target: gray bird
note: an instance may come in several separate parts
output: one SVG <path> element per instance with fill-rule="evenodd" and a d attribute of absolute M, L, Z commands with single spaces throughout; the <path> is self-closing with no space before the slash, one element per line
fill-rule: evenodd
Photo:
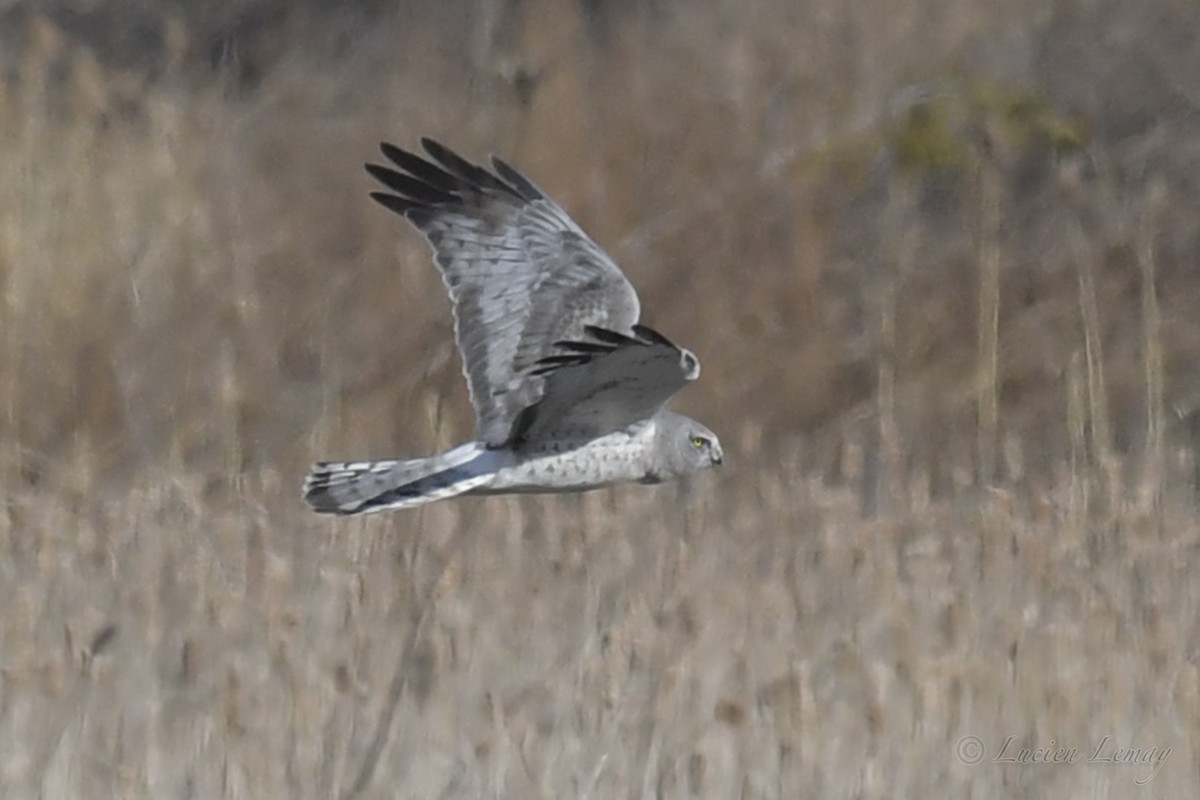
<path fill-rule="evenodd" d="M 410 460 L 316 463 L 303 484 L 304 499 L 318 512 L 346 515 L 407 508 L 462 494 L 574 492 L 630 481 L 658 483 L 722 464 L 723 452 L 716 436 L 701 423 L 666 409 L 667 400 L 701 373 L 697 357 L 639 322 L 638 294 L 617 266 L 554 201 L 508 164 L 493 156 L 491 171 L 467 161 L 436 141 L 421 139 L 427 158 L 386 143 L 380 149 L 393 166 L 367 165 L 365 169 L 387 189 L 370 196 L 414 225 L 429 241 L 452 302 L 457 340 L 476 420 L 476 439 L 437 456 Z"/>

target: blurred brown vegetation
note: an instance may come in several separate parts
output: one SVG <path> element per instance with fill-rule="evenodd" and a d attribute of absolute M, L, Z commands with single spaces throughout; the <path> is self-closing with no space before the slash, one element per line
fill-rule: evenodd
<path fill-rule="evenodd" d="M 1200 214 L 1200 10 L 1192 0 L 1020 2 L 917 0 L 475 2 L 9 3 L 0 14 L 0 292 L 0 468 L 4 636 L 0 641 L 0 729 L 24 742 L 0 761 L 5 796 L 69 796 L 94 779 L 121 796 L 394 796 L 605 796 L 799 796 L 911 796 L 979 792 L 1188 796 L 1200 785 L 1194 451 L 1200 432 Z M 317 457 L 417 456 L 468 438 L 471 422 L 441 283 L 418 236 L 368 200 L 363 164 L 382 138 L 410 146 L 426 134 L 472 156 L 503 155 L 559 200 L 622 265 L 642 294 L 645 319 L 702 356 L 705 378 L 676 402 L 722 435 L 730 467 L 697 486 L 611 490 L 581 499 L 496 499 L 335 527 L 308 517 L 295 495 L 307 463 Z M 964 734 L 1089 743 L 1111 733 L 1131 746 L 1176 745 L 1176 756 L 1146 789 L 1125 772 L 1011 770 L 954 761 L 954 740 Z"/>

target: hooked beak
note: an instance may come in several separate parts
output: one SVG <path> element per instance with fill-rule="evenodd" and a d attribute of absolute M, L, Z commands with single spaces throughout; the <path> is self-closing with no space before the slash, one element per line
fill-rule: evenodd
<path fill-rule="evenodd" d="M 711 462 L 714 466 L 718 466 L 722 465 L 724 460 L 723 453 L 719 446 L 712 448 L 711 455 Z"/>

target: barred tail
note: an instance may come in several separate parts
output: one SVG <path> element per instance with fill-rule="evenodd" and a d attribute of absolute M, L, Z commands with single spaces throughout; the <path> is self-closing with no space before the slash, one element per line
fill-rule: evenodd
<path fill-rule="evenodd" d="M 495 470 L 484 444 L 472 442 L 440 455 L 422 459 L 348 463 L 336 462 L 320 462 L 314 465 L 304 481 L 303 498 L 319 513 L 346 515 L 370 513 L 391 509 L 403 509 L 462 494 L 486 485 L 494 479 Z"/>

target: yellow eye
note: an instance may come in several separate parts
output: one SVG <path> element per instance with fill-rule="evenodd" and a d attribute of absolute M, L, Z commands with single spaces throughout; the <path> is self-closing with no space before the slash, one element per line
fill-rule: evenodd
<path fill-rule="evenodd" d="M 691 442 L 694 447 L 699 448 L 703 448 L 707 444 L 707 440 L 702 437 L 697 436 L 692 438 Z"/>

